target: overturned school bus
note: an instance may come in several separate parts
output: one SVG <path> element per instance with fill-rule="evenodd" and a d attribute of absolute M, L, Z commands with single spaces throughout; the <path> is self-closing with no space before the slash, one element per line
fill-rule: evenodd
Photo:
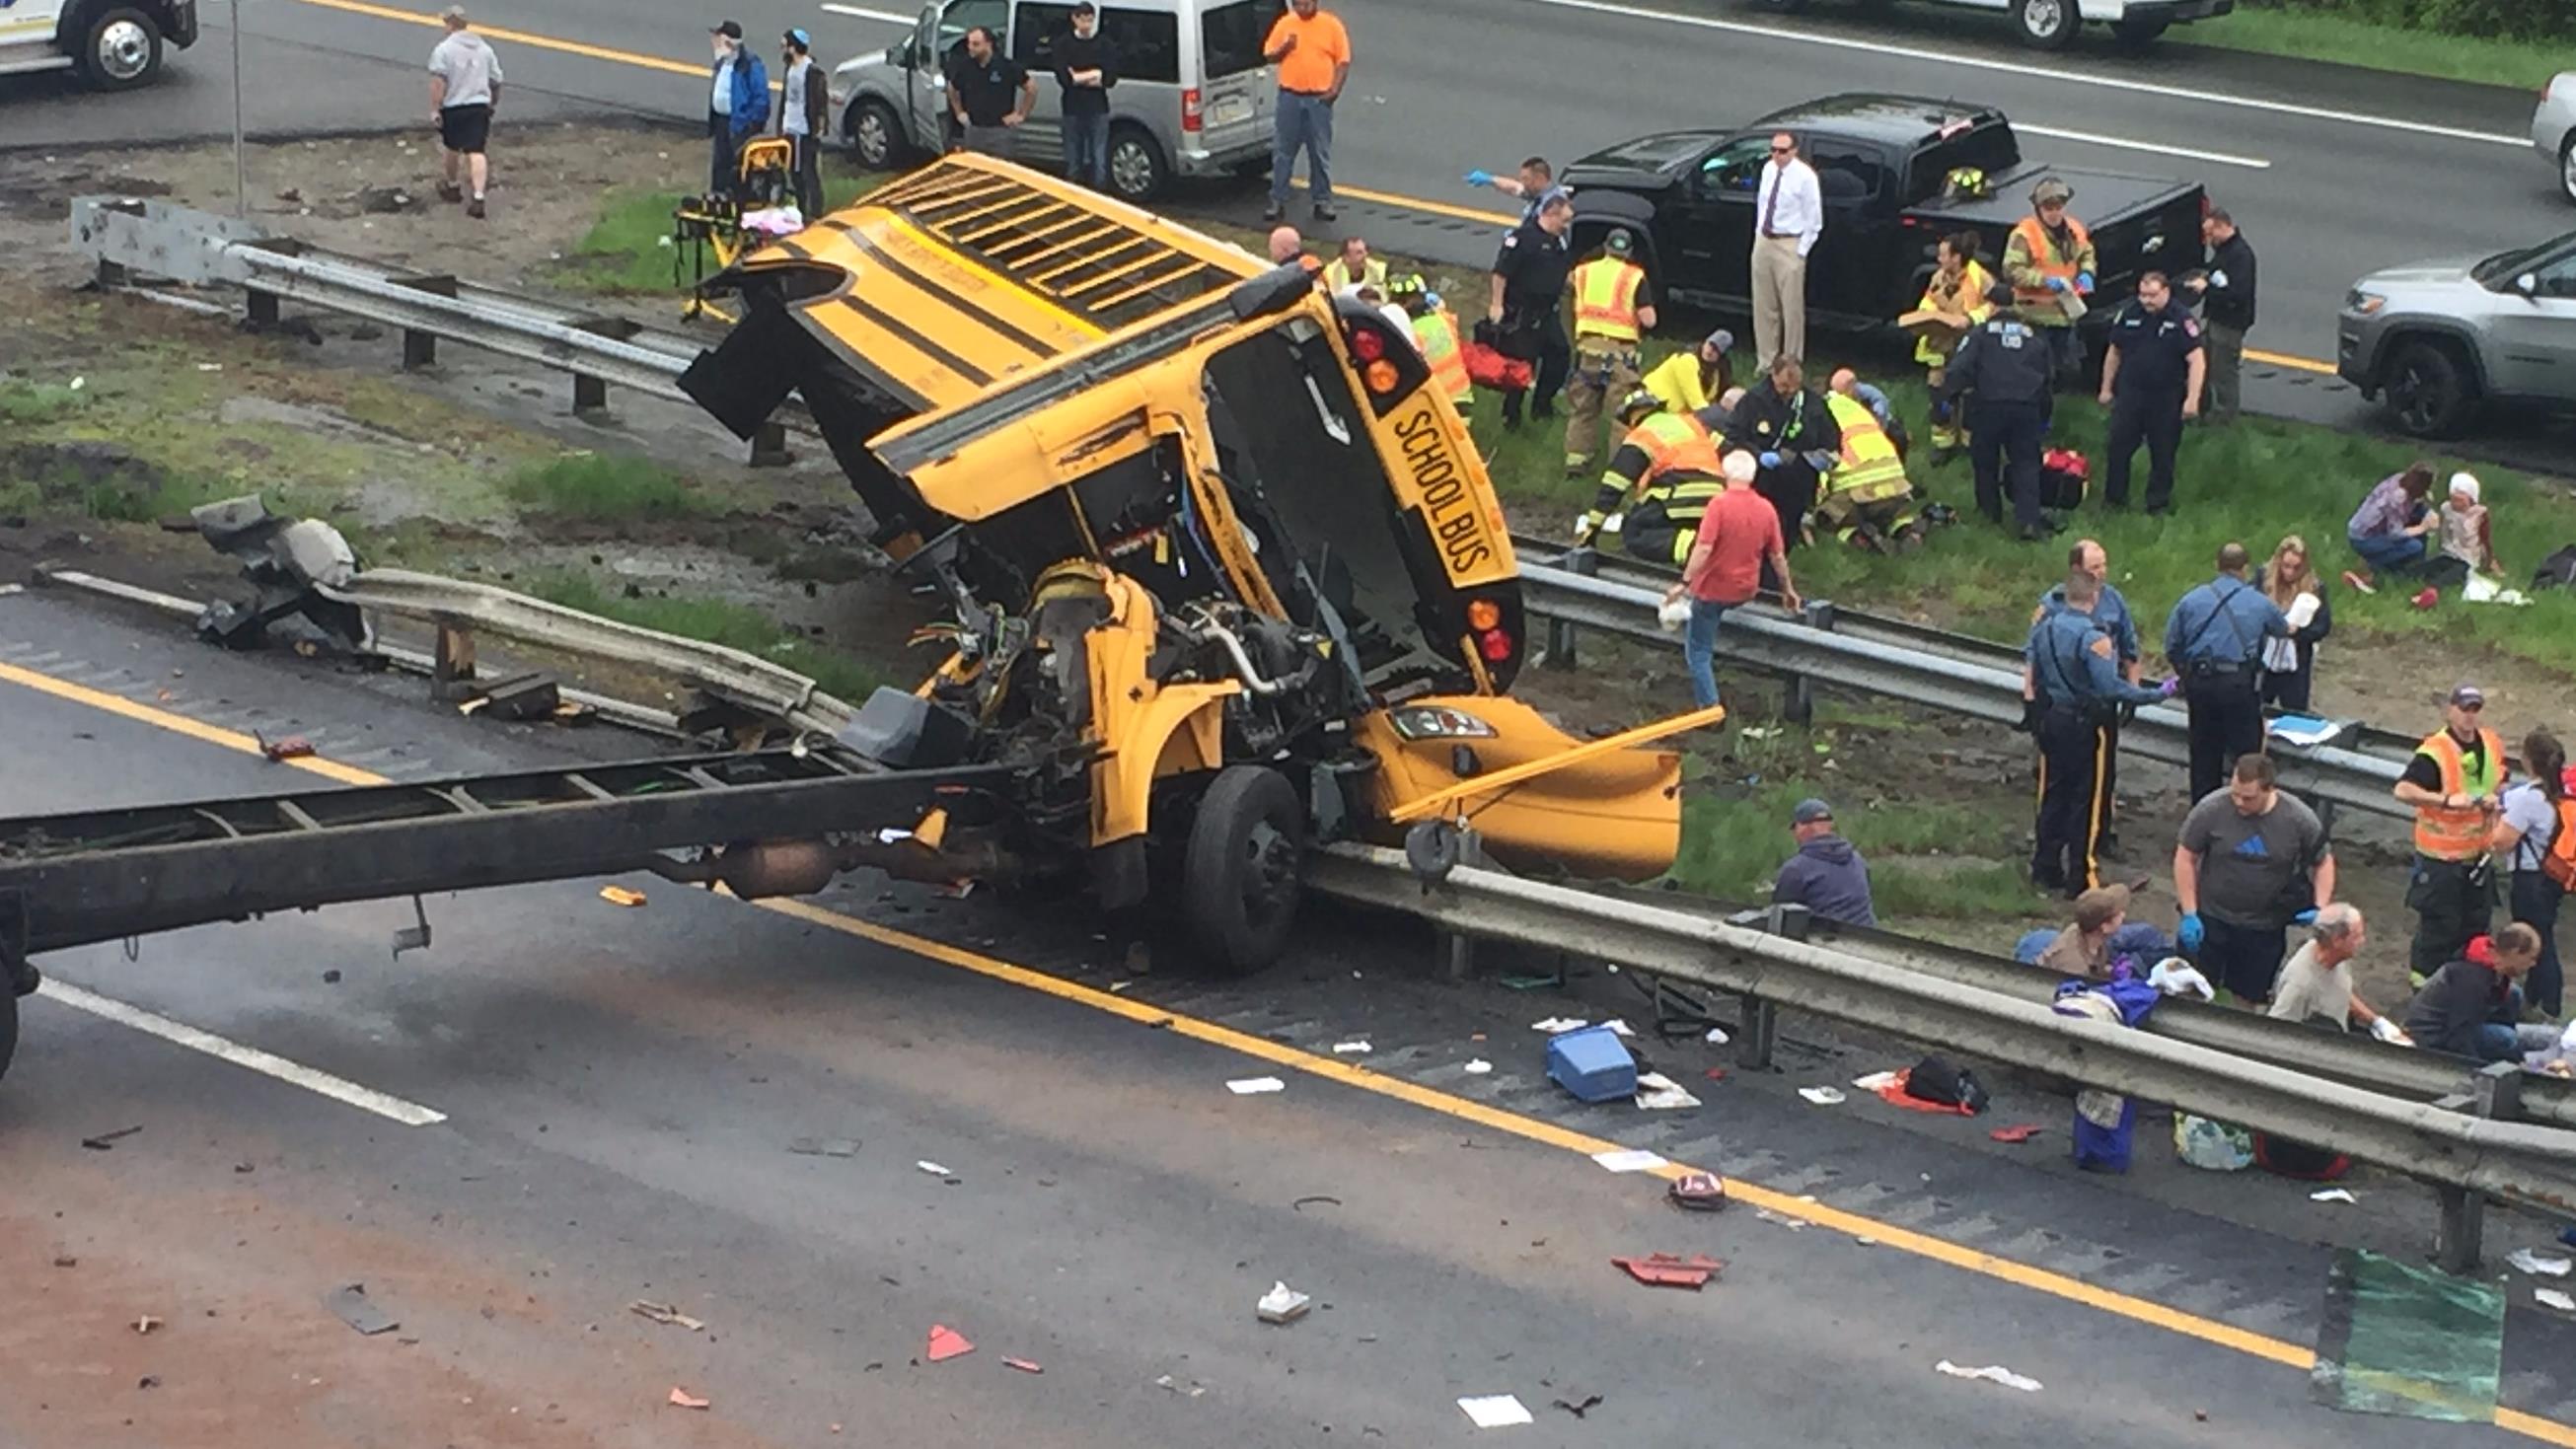
<path fill-rule="evenodd" d="M 745 437 L 797 393 L 878 523 L 877 543 L 938 588 L 955 617 L 931 631 L 948 653 L 916 692 L 883 690 L 860 710 L 852 746 L 897 769 L 1013 762 L 1016 796 L 951 807 L 918 842 L 952 876 L 1030 864 L 1087 866 L 1095 900 L 1111 912 L 1157 900 L 1219 965 L 1250 969 L 1278 954 L 1294 912 L 1305 845 L 1335 835 L 1393 840 L 1415 821 L 1464 826 L 1499 864 L 1637 879 L 1669 867 L 1679 831 L 1678 758 L 1638 742 L 1714 715 L 1581 743 L 1506 695 L 1529 643 L 1513 554 L 1491 480 L 1408 335 L 1377 308 L 1327 294 L 1302 265 L 1269 269 L 1234 247 L 1003 161 L 958 155 L 912 173 L 710 281 L 740 299 L 741 324 L 683 378 L 690 395 Z"/>

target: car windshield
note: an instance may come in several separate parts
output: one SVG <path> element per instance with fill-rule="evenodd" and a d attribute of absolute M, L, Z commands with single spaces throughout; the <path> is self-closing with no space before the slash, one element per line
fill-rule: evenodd
<path fill-rule="evenodd" d="M 2493 285 L 2529 268 L 2554 250 L 2576 240 L 2576 233 L 2534 246 L 2511 250 L 2491 256 L 2476 264 L 2471 270 L 2471 278 L 2480 284 Z"/>

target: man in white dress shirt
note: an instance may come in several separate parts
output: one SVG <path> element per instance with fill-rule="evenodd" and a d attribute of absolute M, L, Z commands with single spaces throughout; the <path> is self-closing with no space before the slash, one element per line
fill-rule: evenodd
<path fill-rule="evenodd" d="M 1785 132 L 1772 136 L 1770 161 L 1763 170 L 1758 191 L 1750 277 L 1757 355 L 1766 362 L 1784 356 L 1803 359 L 1805 335 L 1805 282 L 1807 257 L 1821 234 L 1824 220 L 1819 183 L 1814 169 L 1798 155 L 1796 138 Z"/>

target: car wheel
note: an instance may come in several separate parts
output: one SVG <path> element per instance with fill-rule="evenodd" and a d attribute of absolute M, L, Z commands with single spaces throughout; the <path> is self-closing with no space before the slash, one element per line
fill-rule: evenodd
<path fill-rule="evenodd" d="M 2562 192 L 2570 202 L 2576 202 L 2576 132 L 2571 132 L 2560 147 L 2560 167 Z"/>
<path fill-rule="evenodd" d="M 2020 39 L 2031 47 L 2053 50 L 2065 48 L 2073 43 L 2081 26 L 2076 0 L 2016 0 L 2013 11 Z"/>
<path fill-rule="evenodd" d="M 896 169 L 904 160 L 909 148 L 898 117 L 890 106 L 877 99 L 862 99 L 852 104 L 846 114 L 844 132 L 860 165 L 867 170 L 882 171 Z"/>
<path fill-rule="evenodd" d="M 2478 401 L 2468 367 L 2455 345 L 2438 339 L 2420 338 L 2401 341 L 2388 363 L 2384 386 L 2386 407 L 2392 420 L 2401 431 L 2412 437 L 2432 439 L 2454 437 L 2467 423 Z"/>
<path fill-rule="evenodd" d="M 1162 193 L 1169 181 L 1169 166 L 1160 146 L 1144 128 L 1122 124 L 1111 131 L 1107 153 L 1107 171 L 1110 190 L 1121 199 L 1136 204 L 1151 202 Z"/>
<path fill-rule="evenodd" d="M 101 90 L 128 90 L 149 81 L 161 66 L 162 40 L 157 26 L 143 11 L 130 7 L 116 7 L 98 14 L 88 23 L 79 57 L 80 68 L 90 85 Z"/>
<path fill-rule="evenodd" d="M 1181 907 L 1191 939 L 1211 967 L 1226 974 L 1245 975 L 1271 965 L 1285 948 L 1302 892 L 1305 816 L 1298 794 L 1283 774 L 1265 767 L 1235 764 L 1220 771 L 1200 799 L 1184 851 Z"/>
<path fill-rule="evenodd" d="M 2164 34 L 2171 24 L 2169 19 L 2161 17 L 2126 19 L 2113 22 L 2110 28 L 2115 39 L 2125 48 L 2133 51 L 2145 49 Z"/>

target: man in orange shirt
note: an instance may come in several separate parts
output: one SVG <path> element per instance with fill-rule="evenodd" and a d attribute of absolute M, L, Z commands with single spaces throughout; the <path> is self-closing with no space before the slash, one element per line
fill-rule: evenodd
<path fill-rule="evenodd" d="M 1264 47 L 1265 59 L 1278 68 L 1279 95 L 1275 115 L 1272 185 L 1264 220 L 1277 222 L 1283 215 L 1298 150 L 1306 152 L 1314 218 L 1329 222 L 1336 218 L 1329 174 L 1333 109 L 1343 89 L 1351 63 L 1350 40 L 1339 18 L 1321 11 L 1319 0 L 1294 0 L 1272 28 Z"/>
<path fill-rule="evenodd" d="M 1765 561 L 1777 572 L 1783 606 L 1794 613 L 1803 606 L 1791 577 L 1778 511 L 1752 486 L 1759 466 L 1752 453 L 1736 449 L 1722 460 L 1727 490 L 1709 503 L 1698 525 L 1696 540 L 1682 579 L 1667 592 L 1667 604 L 1691 600 L 1684 652 L 1697 707 L 1706 708 L 1720 702 L 1712 665 L 1720 621 L 1728 610 L 1751 602 L 1759 592 Z"/>

